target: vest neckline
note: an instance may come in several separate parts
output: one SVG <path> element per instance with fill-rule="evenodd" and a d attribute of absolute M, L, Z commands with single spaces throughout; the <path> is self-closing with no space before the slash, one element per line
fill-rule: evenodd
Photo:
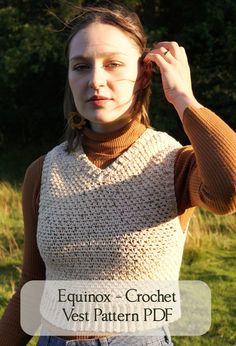
<path fill-rule="evenodd" d="M 126 162 L 131 160 L 135 153 L 137 149 L 139 149 L 140 144 L 147 142 L 147 141 L 150 136 L 152 131 L 155 131 L 151 128 L 146 128 L 146 129 L 136 141 L 125 151 L 120 155 L 110 164 L 106 167 L 104 168 L 100 168 L 95 165 L 92 161 L 90 161 L 83 148 L 81 138 L 79 144 L 76 150 L 73 154 L 74 155 L 76 159 L 82 160 L 87 167 L 88 167 L 90 172 L 97 176 L 107 176 L 111 174 L 113 173 L 111 172 L 117 172 L 125 163 Z"/>

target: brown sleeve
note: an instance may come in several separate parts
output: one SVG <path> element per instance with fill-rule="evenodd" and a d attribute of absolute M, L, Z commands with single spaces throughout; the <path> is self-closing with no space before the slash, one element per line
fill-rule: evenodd
<path fill-rule="evenodd" d="M 45 268 L 44 263 L 39 253 L 36 241 L 37 219 L 41 174 L 43 161 L 43 157 L 40 157 L 29 166 L 26 172 L 23 184 L 22 195 L 22 201 L 24 225 L 24 244 L 23 267 L 19 286 L 16 292 L 11 299 L 0 321 L 0 345 L 8 345 L 21 346 L 26 345 L 31 338 L 31 336 L 27 334 L 21 329 L 20 322 L 20 291 L 22 286 L 27 282 L 31 280 L 44 280 L 45 276 Z"/>
<path fill-rule="evenodd" d="M 197 109 L 192 107 L 187 107 L 184 113 L 183 123 L 184 129 L 192 145 L 183 147 L 178 153 L 175 164 L 175 188 L 177 200 L 178 212 L 183 229 L 185 228 L 193 210 L 188 208 L 199 206 L 217 214 L 226 214 L 236 212 L 236 134 L 225 122 L 212 112 L 206 108 Z"/>

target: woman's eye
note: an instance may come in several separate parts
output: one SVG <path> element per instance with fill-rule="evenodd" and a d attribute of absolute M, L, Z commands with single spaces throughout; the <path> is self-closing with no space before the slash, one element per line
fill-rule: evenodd
<path fill-rule="evenodd" d="M 116 62 L 111 62 L 107 64 L 106 67 L 115 69 L 116 68 L 120 67 L 122 65 L 120 63 Z"/>
<path fill-rule="evenodd" d="M 91 65 L 90 64 L 80 63 L 75 65 L 72 68 L 73 72 L 74 71 L 82 72 L 87 70 L 90 69 Z M 108 69 L 117 69 L 117 68 L 122 66 L 123 65 L 119 62 L 107 62 L 109 63 L 105 63 L 103 68 Z"/>
<path fill-rule="evenodd" d="M 85 64 L 78 64 L 74 66 L 73 69 L 75 71 L 80 71 L 87 70 L 89 67 L 89 65 Z"/>

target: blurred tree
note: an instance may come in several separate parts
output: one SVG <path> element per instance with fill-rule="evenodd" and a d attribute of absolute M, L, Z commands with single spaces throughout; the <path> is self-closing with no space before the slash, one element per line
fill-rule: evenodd
<path fill-rule="evenodd" d="M 8 6 L 0 10 L 0 44 L 2 52 L 0 60 L 0 72 L 1 112 L 1 127 L 7 135 L 12 134 L 16 140 L 18 136 L 21 141 L 29 141 L 38 134 L 36 130 L 42 121 L 45 126 L 50 118 L 49 114 L 52 113 L 55 119 L 55 113 L 51 110 L 59 110 L 56 100 L 59 90 L 54 88 L 57 84 L 61 84 L 62 73 L 61 68 L 61 54 L 60 53 L 61 45 L 57 35 L 53 32 L 51 23 L 44 24 L 41 17 L 45 17 L 45 9 L 40 9 L 31 2 L 32 12 L 30 16 L 26 14 L 29 10 L 25 12 L 19 7 Z M 18 5 L 27 3 L 28 6 L 31 1 L 18 1 Z"/>
<path fill-rule="evenodd" d="M 0 132 L 5 141 L 17 140 L 21 143 L 30 143 L 35 140 L 38 144 L 58 138 L 62 135 L 64 125 L 62 108 L 66 70 L 64 60 L 64 35 L 61 31 L 64 27 L 60 20 L 48 14 L 52 12 L 66 18 L 67 10 L 63 8 L 61 1 L 46 1 L 14 0 L 5 2 L 0 9 L 0 45 L 1 49 L 0 62 L 0 91 L 1 95 L 0 104 L 1 113 L 0 118 Z"/>

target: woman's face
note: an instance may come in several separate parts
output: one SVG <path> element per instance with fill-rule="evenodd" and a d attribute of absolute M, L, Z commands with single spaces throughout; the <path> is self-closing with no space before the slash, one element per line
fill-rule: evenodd
<path fill-rule="evenodd" d="M 81 115 L 89 121 L 93 130 L 99 132 L 112 132 L 122 127 L 129 122 L 132 116 L 129 111 L 135 100 L 135 95 L 141 86 L 137 81 L 139 74 L 140 76 L 139 65 L 140 51 L 133 41 L 122 31 L 112 25 L 97 23 L 93 23 L 81 30 L 72 38 L 69 49 L 69 66 L 68 77 L 69 83 L 77 110 Z"/>

